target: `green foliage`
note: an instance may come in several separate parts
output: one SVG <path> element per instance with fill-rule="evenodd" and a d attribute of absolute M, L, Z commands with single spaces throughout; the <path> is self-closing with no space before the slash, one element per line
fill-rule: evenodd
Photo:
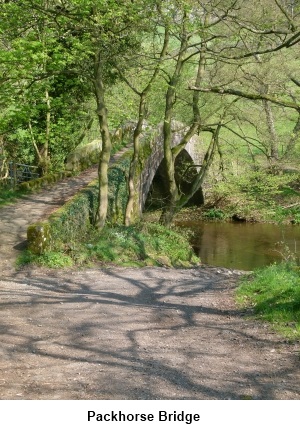
<path fill-rule="evenodd" d="M 292 175 L 275 175 L 263 170 L 257 170 L 259 171 L 254 171 L 244 174 L 240 177 L 235 179 L 236 184 L 241 192 L 246 194 L 250 199 L 254 199 L 257 201 L 261 201 L 267 204 L 272 202 L 275 196 L 280 195 L 284 195 L 286 191 L 286 185 L 291 182 L 295 177 Z"/>
<path fill-rule="evenodd" d="M 292 207 L 283 208 L 279 206 L 276 209 L 276 211 L 273 217 L 274 220 L 279 223 L 290 222 L 293 224 L 298 225 L 300 224 L 300 202 L 299 204 L 293 205 L 292 206 Z M 285 200 L 289 201 L 288 199 Z"/>
<path fill-rule="evenodd" d="M 252 309 L 256 317 L 269 322 L 279 331 L 288 337 L 293 338 L 300 338 L 300 269 L 298 265 L 284 262 L 278 265 L 273 265 L 257 271 L 251 277 L 244 280 L 237 291 L 237 301 L 246 309 Z"/>
<path fill-rule="evenodd" d="M 214 208 L 213 208 L 203 211 L 202 216 L 207 219 L 218 220 L 222 220 L 226 218 L 226 214 L 220 209 Z"/>
<path fill-rule="evenodd" d="M 61 246 L 61 251 L 47 251 L 38 256 L 28 251 L 22 254 L 19 264 L 26 264 L 31 263 L 53 267 L 60 267 L 69 266 L 72 262 L 75 264 L 89 264 L 97 262 L 131 266 L 141 266 L 150 265 L 161 266 L 190 267 L 199 263 L 199 259 L 195 255 L 187 239 L 175 231 L 167 229 L 159 224 L 148 223 L 146 224 L 138 224 L 130 227 L 120 226 L 106 226 L 100 233 L 92 229 L 85 233 L 84 237 L 78 238 L 68 242 Z"/>
<path fill-rule="evenodd" d="M 30 264 L 52 268 L 64 268 L 73 266 L 73 261 L 70 256 L 58 252 L 48 251 L 40 255 L 37 255 L 26 250 L 20 256 L 17 260 L 17 265 L 18 267 Z"/>
<path fill-rule="evenodd" d="M 293 189 L 291 185 L 297 176 L 296 174 L 274 174 L 263 169 L 255 171 L 244 171 L 238 176 L 230 172 L 220 181 L 216 181 L 207 196 L 207 205 L 215 207 L 204 212 L 204 216 L 213 218 L 216 211 L 220 219 L 236 217 L 250 221 L 277 222 L 291 221 L 294 219 L 293 223 L 298 223 L 297 205 L 293 206 L 293 202 L 297 201 L 299 193 Z"/>
<path fill-rule="evenodd" d="M 126 62 L 123 58 L 126 50 L 135 50 L 140 45 L 138 34 L 133 24 L 142 10 L 140 4 L 131 5 L 127 2 L 96 2 L 92 1 L 80 2 L 73 2 L 64 8 L 46 2 L 21 0 L 17 2 L 0 3 L 1 16 L 6 18 L 0 22 L 1 39 L 0 46 L 0 71 L 1 79 L 0 102 L 1 107 L 0 120 L 0 136 L 4 136 L 3 147 L 6 156 L 25 163 L 38 163 L 42 167 L 50 161 L 52 170 L 60 170 L 67 155 L 80 142 L 95 109 L 90 102 L 93 92 L 93 62 L 97 51 L 101 50 L 102 72 L 105 83 L 113 84 L 116 80 L 116 73 L 111 65 L 118 57 L 121 67 L 126 68 Z M 121 31 L 125 22 L 126 32 Z M 72 14 L 68 15 L 71 7 Z"/>
<path fill-rule="evenodd" d="M 0 102 L 2 107 L 0 117 L 0 134 L 4 136 L 3 147 L 7 156 L 20 162 L 31 163 L 37 163 L 41 161 L 34 147 L 34 143 L 42 158 L 45 150 L 51 154 L 52 168 L 61 168 L 65 157 L 70 149 L 75 146 L 89 116 L 86 110 L 85 100 L 90 93 L 86 80 L 70 71 L 74 66 L 76 56 L 62 42 L 53 25 L 48 22 L 41 9 L 33 11 L 36 7 L 42 6 L 36 2 L 19 1 L 1 5 L 1 13 L 6 15 L 7 21 L 1 23 L 2 42 L 0 46 L 1 70 L 3 76 L 8 76 L 2 83 L 0 94 Z M 33 12 L 36 20 L 31 21 Z M 24 27 L 28 29 L 23 31 Z"/>

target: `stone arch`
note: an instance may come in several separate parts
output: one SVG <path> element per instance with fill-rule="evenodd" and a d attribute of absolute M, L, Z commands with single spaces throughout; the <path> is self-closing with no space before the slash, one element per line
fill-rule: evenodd
<path fill-rule="evenodd" d="M 183 149 L 176 158 L 175 165 L 175 179 L 180 191 L 184 194 L 188 193 L 190 190 L 191 184 L 198 172 L 199 168 L 195 165 L 194 161 L 189 153 L 186 149 Z M 164 178 L 164 171 L 163 164 L 164 160 L 162 160 L 155 173 L 146 198 L 144 206 L 146 209 L 153 208 L 162 208 L 165 200 L 167 199 L 166 178 Z M 196 205 L 198 206 L 204 203 L 204 199 L 201 187 L 190 200 L 188 204 L 189 206 Z"/>
<path fill-rule="evenodd" d="M 138 183 L 139 190 L 138 197 L 139 201 L 137 203 L 139 213 L 142 213 L 152 184 L 155 176 L 161 174 L 162 170 L 161 168 L 164 156 L 163 149 L 163 145 L 162 126 L 160 126 L 157 133 L 150 140 L 144 139 L 143 148 L 151 154 L 146 160 L 139 176 Z M 181 187 L 187 187 L 189 182 L 188 177 L 191 178 L 191 174 L 195 175 L 199 169 L 202 159 L 200 150 L 201 142 L 200 138 L 197 136 L 193 136 L 177 157 L 176 162 L 178 167 L 182 165 L 182 161 L 185 160 L 191 165 L 195 165 L 190 170 L 189 174 L 183 173 L 187 180 L 181 183 Z M 173 131 L 172 148 L 176 146 L 180 143 L 186 128 L 179 122 L 172 123 Z M 193 204 L 197 204 L 203 203 L 203 197 L 202 190 L 199 190 L 192 201 Z M 180 173 L 179 174 L 180 169 L 177 168 L 177 181 L 179 181 Z"/>

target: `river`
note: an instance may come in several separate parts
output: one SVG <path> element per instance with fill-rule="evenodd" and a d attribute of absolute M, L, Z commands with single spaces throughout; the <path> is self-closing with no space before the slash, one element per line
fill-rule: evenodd
<path fill-rule="evenodd" d="M 187 221 L 177 223 L 178 226 L 192 230 L 194 234 L 192 242 L 195 251 L 203 263 L 210 265 L 242 270 L 251 270 L 271 264 L 275 262 L 280 262 L 290 254 L 295 254 L 300 260 L 300 226 L 251 223 L 238 223 Z"/>

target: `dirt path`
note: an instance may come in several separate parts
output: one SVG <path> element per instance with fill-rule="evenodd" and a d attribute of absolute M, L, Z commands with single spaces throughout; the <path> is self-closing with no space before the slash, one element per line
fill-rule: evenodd
<path fill-rule="evenodd" d="M 233 298 L 234 287 L 240 274 L 230 270 L 206 267 L 184 270 L 157 268 L 131 269 L 110 269 L 96 268 L 79 271 L 72 269 L 59 271 L 28 268 L 17 272 L 13 267 L 14 259 L 25 238 L 27 224 L 41 217 L 71 195 L 74 189 L 89 181 L 96 172 L 89 171 L 88 175 L 62 182 L 50 190 L 26 197 L 16 204 L 0 209 L 1 254 L 0 307 L 0 399 L 249 399 L 300 399 L 300 343 L 288 343 L 275 334 L 265 325 L 248 320 L 236 309 Z"/>
<path fill-rule="evenodd" d="M 22 197 L 17 203 L 8 206 L 0 207 L 0 276 L 11 272 L 14 266 L 14 262 L 18 254 L 18 251 L 22 249 L 26 246 L 27 225 L 44 218 L 49 214 L 62 205 L 78 191 L 93 180 L 97 178 L 97 166 L 93 166 L 76 177 L 68 178 L 57 182 L 55 185 L 44 188 L 39 192 Z M 120 157 L 127 149 L 126 147 L 115 155 L 111 157 L 111 165 Z"/>

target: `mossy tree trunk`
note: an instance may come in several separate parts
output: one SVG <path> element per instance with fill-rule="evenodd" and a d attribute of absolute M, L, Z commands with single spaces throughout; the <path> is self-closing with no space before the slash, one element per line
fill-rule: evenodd
<path fill-rule="evenodd" d="M 271 105 L 269 101 L 264 100 L 262 103 L 263 103 L 263 107 L 265 112 L 267 125 L 269 136 L 269 143 L 270 141 L 269 148 L 269 156 L 270 164 L 273 165 L 277 162 L 279 158 L 278 145 L 278 136 L 275 127 L 275 122 L 273 113 Z"/>
<path fill-rule="evenodd" d="M 135 88 L 132 87 L 128 81 L 126 81 L 133 91 L 140 96 L 138 117 L 138 121 L 133 134 L 133 143 L 134 151 L 130 166 L 128 182 L 128 198 L 125 215 L 125 225 L 128 226 L 131 224 L 133 218 L 138 215 L 139 211 L 138 202 L 139 204 L 139 195 L 138 197 L 139 190 L 135 188 L 138 181 L 137 175 L 140 173 L 138 167 L 140 163 L 143 166 L 146 160 L 141 160 L 140 147 L 140 137 L 142 132 L 143 126 L 147 111 L 147 97 L 151 90 L 152 86 L 160 71 L 161 64 L 165 57 L 169 43 L 169 29 L 166 25 L 165 29 L 163 46 L 159 58 L 152 75 L 142 92 L 138 92 Z"/>
<path fill-rule="evenodd" d="M 111 152 L 111 140 L 108 123 L 107 110 L 105 103 L 105 92 L 103 78 L 103 64 L 100 50 L 95 54 L 94 69 L 94 87 L 97 104 L 97 112 L 102 140 L 102 150 L 100 156 L 98 170 L 99 186 L 98 205 L 95 222 L 95 226 L 100 230 L 104 227 L 106 220 L 108 208 L 108 170 Z"/>
<path fill-rule="evenodd" d="M 193 114 L 193 119 L 190 126 L 181 139 L 178 145 L 172 148 L 172 121 L 176 99 L 176 90 L 182 73 L 183 67 L 188 58 L 187 54 L 189 48 L 188 44 L 190 36 L 186 31 L 183 20 L 183 29 L 180 50 L 177 59 L 176 67 L 173 75 L 170 81 L 166 95 L 166 106 L 163 130 L 164 140 L 164 160 L 165 172 L 167 179 L 168 198 L 167 203 L 161 215 L 160 222 L 166 226 L 170 225 L 176 213 L 179 209 L 179 204 L 181 197 L 175 178 L 175 161 L 177 156 L 183 149 L 192 137 L 201 126 L 201 119 L 199 107 L 199 95 L 197 91 L 193 92 L 192 104 Z M 195 80 L 195 86 L 199 87 L 204 74 L 206 59 L 206 44 L 205 40 L 200 44 L 198 65 Z M 207 23 L 206 17 L 203 24 Z M 195 189 L 193 195 L 197 190 Z"/>
<path fill-rule="evenodd" d="M 164 166 L 165 174 L 167 181 L 168 198 L 164 209 L 161 216 L 160 221 L 163 225 L 167 226 L 171 223 L 176 206 L 179 197 L 179 193 L 175 178 L 175 162 L 176 156 L 172 150 L 172 139 L 173 135 L 172 128 L 172 121 L 174 113 L 174 106 L 176 102 L 176 94 L 177 88 L 185 62 L 184 60 L 188 49 L 188 41 L 189 37 L 186 28 L 187 16 L 185 15 L 182 22 L 181 42 L 176 61 L 176 65 L 173 74 L 169 79 L 168 86 L 165 98 L 166 103 L 165 108 L 163 130 Z"/>
<path fill-rule="evenodd" d="M 137 194 L 140 190 L 136 190 L 136 186 L 137 180 L 136 176 L 138 164 L 144 160 L 140 160 L 140 136 L 142 132 L 143 122 L 145 117 L 146 109 L 146 92 L 143 91 L 140 95 L 139 112 L 139 116 L 137 124 L 134 130 L 133 139 L 133 146 L 134 150 L 133 155 L 131 162 L 129 171 L 128 184 L 128 199 L 126 207 L 124 224 L 127 226 L 131 225 L 132 220 L 135 216 L 134 215 L 138 208 L 134 208 L 136 207 L 138 201 Z"/>
<path fill-rule="evenodd" d="M 300 109 L 298 112 L 298 116 L 297 121 L 292 132 L 288 143 L 284 154 L 284 158 L 287 158 L 292 155 L 293 151 L 298 140 L 300 135 Z"/>
<path fill-rule="evenodd" d="M 202 164 L 200 169 L 191 186 L 189 192 L 181 196 L 177 204 L 175 213 L 179 212 L 183 208 L 199 189 L 202 185 L 211 165 L 218 147 L 219 134 L 221 127 L 221 122 L 213 132 L 212 130 L 212 137 L 209 146 L 207 150 Z"/>

